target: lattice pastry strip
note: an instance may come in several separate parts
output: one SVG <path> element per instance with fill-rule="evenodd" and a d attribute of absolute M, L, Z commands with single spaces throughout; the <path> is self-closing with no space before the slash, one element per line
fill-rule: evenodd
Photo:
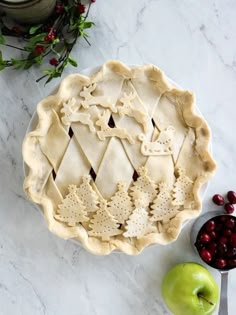
<path fill-rule="evenodd" d="M 65 196 L 69 185 L 72 184 L 78 185 L 80 182 L 82 176 L 89 173 L 91 166 L 83 152 L 74 135 L 73 135 L 62 160 L 59 168 L 56 175 L 55 182 L 62 195 Z"/>
<path fill-rule="evenodd" d="M 70 138 L 66 132 L 61 125 L 60 121 L 58 117 L 58 116 L 54 110 L 53 110 L 47 114 L 52 116 L 51 117 L 52 124 L 48 130 L 45 136 L 39 138 L 40 146 L 42 151 L 45 155 L 52 165 L 55 171 L 57 172 L 58 168 L 65 153 L 67 147 L 70 140 Z"/>
<path fill-rule="evenodd" d="M 99 166 L 102 160 L 107 148 L 108 142 L 109 144 L 110 139 L 106 139 L 103 141 L 99 140 L 97 135 L 96 132 L 91 132 L 88 127 L 88 126 L 78 123 L 72 123 L 71 127 L 77 140 L 81 147 L 89 162 L 96 173 L 98 172 Z M 95 127 L 95 124 L 98 119 L 101 112 L 101 110 L 100 110 L 94 106 L 92 107 L 85 111 L 90 115 Z"/>
<path fill-rule="evenodd" d="M 149 115 L 152 118 L 158 103 L 160 99 L 162 94 L 167 91 L 170 87 L 167 81 L 159 69 L 155 67 L 151 66 L 147 66 L 143 67 L 135 67 L 132 71 L 133 76 L 131 80 L 132 84 L 137 92 L 143 104 L 144 104 Z"/>
<path fill-rule="evenodd" d="M 110 198 L 115 192 L 117 187 L 117 183 L 121 181 L 125 181 L 129 185 L 132 180 L 132 175 L 133 177 L 134 170 L 129 160 L 119 139 L 115 138 L 112 138 L 103 157 L 103 159 L 99 168 L 95 182 L 98 189 L 104 198 Z"/>
<path fill-rule="evenodd" d="M 174 129 L 174 139 L 172 148 L 174 161 L 176 162 L 177 159 L 182 146 L 186 135 L 188 130 L 186 124 L 183 119 L 182 113 L 180 109 L 177 104 L 172 101 L 164 95 L 163 95 L 160 100 L 158 105 L 154 113 L 153 118 L 155 123 L 158 128 L 162 131 L 166 130 L 168 127 L 172 126 Z"/>

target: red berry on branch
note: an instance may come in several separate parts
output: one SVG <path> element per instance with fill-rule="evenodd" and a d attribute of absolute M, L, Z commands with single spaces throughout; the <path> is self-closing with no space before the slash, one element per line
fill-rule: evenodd
<path fill-rule="evenodd" d="M 34 48 L 34 53 L 37 55 L 41 55 L 46 49 L 46 47 L 41 45 L 36 45 Z"/>
<path fill-rule="evenodd" d="M 63 10 L 64 12 L 64 7 L 62 5 L 58 4 L 57 4 L 55 8 L 56 13 L 58 14 L 62 14 Z"/>
<path fill-rule="evenodd" d="M 49 34 L 45 36 L 44 41 L 49 42 L 53 41 L 55 38 L 55 36 L 53 32 L 49 32 L 51 33 L 47 33 Z"/>
<path fill-rule="evenodd" d="M 57 66 L 59 62 L 58 61 L 56 58 L 51 58 L 49 61 L 49 63 L 53 66 Z"/>
<path fill-rule="evenodd" d="M 85 5 L 81 4 L 80 3 L 77 7 L 78 12 L 79 14 L 83 14 L 86 10 L 86 9 Z"/>
<path fill-rule="evenodd" d="M 19 34 L 20 32 L 20 28 L 18 26 L 14 26 L 12 29 L 12 30 L 15 34 Z"/>

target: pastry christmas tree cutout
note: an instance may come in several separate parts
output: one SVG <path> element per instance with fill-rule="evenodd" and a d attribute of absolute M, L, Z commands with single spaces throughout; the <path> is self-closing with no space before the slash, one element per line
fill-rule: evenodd
<path fill-rule="evenodd" d="M 80 92 L 80 96 L 84 99 L 81 101 L 81 105 L 86 109 L 93 105 L 100 106 L 105 108 L 109 108 L 112 112 L 117 112 L 117 110 L 114 103 L 113 105 L 106 96 L 94 96 L 92 93 L 95 91 L 96 87 L 96 83 L 92 83 L 92 84 L 88 86 L 89 87 L 84 86 L 82 91 Z"/>
<path fill-rule="evenodd" d="M 107 241 L 113 236 L 121 234 L 123 232 L 119 229 L 119 225 L 112 215 L 108 212 L 107 206 L 107 202 L 105 199 L 101 199 L 100 202 L 100 208 L 94 215 L 90 222 L 89 228 L 90 226 L 91 230 L 87 233 L 91 236 L 100 237 L 103 241 Z"/>
<path fill-rule="evenodd" d="M 118 190 L 116 192 L 111 198 L 111 199 L 108 203 L 108 208 L 109 212 L 115 219 L 118 223 L 123 224 L 129 217 L 133 210 L 133 205 L 130 197 L 127 190 L 127 184 L 123 182 L 119 182 L 117 186 L 118 186 Z"/>
<path fill-rule="evenodd" d="M 156 141 L 152 142 L 147 141 L 145 137 L 146 136 L 142 134 L 138 137 L 141 142 L 142 142 L 141 146 L 141 150 L 142 154 L 146 156 L 159 155 L 171 155 L 173 152 L 172 148 L 173 146 L 174 135 L 175 129 L 171 126 L 168 127 L 162 131 L 160 133 Z"/>
<path fill-rule="evenodd" d="M 170 189 L 166 183 L 161 183 L 158 185 L 159 191 L 159 192 L 154 200 L 152 205 L 151 206 L 151 215 L 152 213 L 151 221 L 167 221 L 172 218 L 177 214 L 179 213 L 178 208 L 178 206 L 174 206 L 172 202 L 173 201 L 172 194 Z"/>
<path fill-rule="evenodd" d="M 89 212 L 94 212 L 98 210 L 98 196 L 96 192 L 94 190 L 90 183 L 91 179 L 91 177 L 90 175 L 86 175 L 82 177 L 82 184 L 77 188 L 76 192 L 78 196 L 82 201 L 86 208 L 86 211 Z"/>
<path fill-rule="evenodd" d="M 187 176 L 186 176 L 185 172 L 182 168 L 178 168 L 178 176 L 173 189 L 173 204 L 179 206 L 183 206 L 186 208 L 191 207 L 194 200 L 193 192 L 194 182 Z"/>
<path fill-rule="evenodd" d="M 129 133 L 126 129 L 117 127 L 113 128 L 109 127 L 108 123 L 110 118 L 110 112 L 107 110 L 100 115 L 99 114 L 99 118 L 96 122 L 96 125 L 99 126 L 100 130 L 96 132 L 100 140 L 105 140 L 105 138 L 110 137 L 116 137 L 121 139 L 125 139 L 130 142 L 128 143 L 134 144 L 135 140 L 134 139 Z"/>
<path fill-rule="evenodd" d="M 79 223 L 85 222 L 89 220 L 86 214 L 85 207 L 80 199 L 76 193 L 77 189 L 76 185 L 71 185 L 68 187 L 69 193 L 58 207 L 57 213 L 55 216 L 56 219 L 64 223 L 68 223 L 68 226 L 74 226 Z"/>
<path fill-rule="evenodd" d="M 145 204 L 140 201 L 138 201 L 134 203 L 136 206 L 133 212 L 129 218 L 125 227 L 126 231 L 126 232 L 122 234 L 126 237 L 136 237 L 139 239 L 148 234 L 156 231 L 156 228 L 153 226 L 147 211 L 145 208 Z"/>

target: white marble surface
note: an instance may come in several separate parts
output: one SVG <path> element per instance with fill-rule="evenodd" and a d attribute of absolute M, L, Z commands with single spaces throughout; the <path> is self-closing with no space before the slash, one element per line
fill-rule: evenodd
<path fill-rule="evenodd" d="M 147 249 L 138 257 L 129 257 L 122 254 L 113 254 L 107 257 L 94 257 L 72 242 L 60 240 L 48 231 L 41 215 L 35 206 L 27 201 L 22 190 L 23 173 L 22 168 L 21 145 L 28 123 L 38 101 L 52 90 L 58 81 L 54 81 L 45 87 L 43 83 L 37 84 L 34 80 L 41 74 L 35 69 L 22 73 L 17 73 L 10 70 L 0 73 L 0 215 L 0 315 L 7 315 L 96 315 L 160 315 L 169 314 L 164 308 L 160 292 L 161 279 L 168 268 L 179 262 L 188 261 L 200 261 L 190 247 L 189 238 L 190 223 L 185 227 L 177 241 L 171 245 L 163 247 L 157 246 Z M 90 39 L 92 46 L 88 47 L 85 42 L 81 42 L 72 54 L 77 57 L 80 69 L 101 64 L 108 59 L 119 59 L 130 64 L 153 63 L 162 68 L 168 75 L 185 88 L 195 91 L 200 109 L 212 128 L 214 156 L 218 163 L 217 173 L 211 182 L 204 200 L 204 209 L 215 209 L 210 200 L 213 193 L 218 192 L 223 193 L 230 189 L 236 189 L 235 174 L 236 148 L 235 144 L 236 90 L 236 0 L 180 0 L 115 0 L 111 1 L 97 0 L 91 11 L 91 17 L 97 25 L 91 32 Z M 236 271 L 231 271 L 229 279 L 229 315 L 236 315 Z M 216 280 L 220 281 L 218 272 L 211 270 Z M 3 52 L 6 57 L 11 52 L 3 48 Z M 66 72 L 78 71 L 69 67 Z"/>

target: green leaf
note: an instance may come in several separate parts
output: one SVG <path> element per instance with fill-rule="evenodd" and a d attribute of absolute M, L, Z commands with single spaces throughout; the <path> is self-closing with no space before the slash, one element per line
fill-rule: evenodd
<path fill-rule="evenodd" d="M 38 29 L 39 29 L 44 25 L 42 24 L 37 24 L 39 25 L 32 26 L 29 30 L 29 34 L 32 35 L 36 33 Z"/>
<path fill-rule="evenodd" d="M 5 44 L 5 39 L 3 35 L 1 33 L 0 35 L 0 44 Z"/>
<path fill-rule="evenodd" d="M 41 43 L 44 42 L 44 39 L 46 35 L 46 33 L 43 33 L 39 34 L 31 38 L 30 39 L 28 43 L 24 48 L 28 50 L 29 51 L 30 51 L 34 48 L 37 43 Z M 45 46 L 47 46 L 46 44 Z"/>
<path fill-rule="evenodd" d="M 94 23 L 89 21 L 85 21 L 83 25 L 83 28 L 86 29 L 90 28 L 95 25 Z"/>
<path fill-rule="evenodd" d="M 76 61 L 70 56 L 68 57 L 68 61 L 72 66 L 77 67 L 78 65 Z"/>

